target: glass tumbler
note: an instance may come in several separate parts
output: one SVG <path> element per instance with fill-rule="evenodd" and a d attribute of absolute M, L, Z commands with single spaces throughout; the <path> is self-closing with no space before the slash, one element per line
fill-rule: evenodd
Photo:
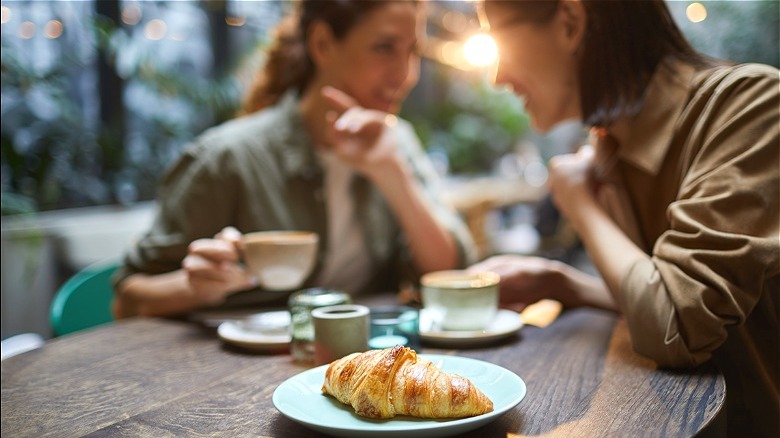
<path fill-rule="evenodd" d="M 419 310 L 405 306 L 389 306 L 383 307 L 372 308 L 370 312 L 370 319 L 369 348 L 376 349 L 390 348 L 399 345 L 405 346 L 416 350 L 420 347 L 419 326 Z"/>
<path fill-rule="evenodd" d="M 311 312 L 315 308 L 346 304 L 351 304 L 351 297 L 345 292 L 339 290 L 322 288 L 310 288 L 296 292 L 290 296 L 288 302 L 291 318 L 291 353 L 294 360 L 302 362 L 314 362 L 314 330 Z"/>

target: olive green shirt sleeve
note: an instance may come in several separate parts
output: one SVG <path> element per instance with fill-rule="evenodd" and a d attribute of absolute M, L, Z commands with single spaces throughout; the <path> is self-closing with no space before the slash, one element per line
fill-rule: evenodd
<path fill-rule="evenodd" d="M 229 176 L 234 173 L 226 170 L 235 167 L 233 163 L 223 162 L 232 158 L 228 155 L 218 155 L 213 153 L 204 142 L 198 141 L 187 148 L 175 165 L 166 173 L 160 187 L 158 199 L 158 209 L 150 230 L 127 252 L 124 264 L 114 277 L 115 284 L 133 273 L 141 272 L 154 275 L 179 269 L 190 243 L 198 238 L 211 237 L 226 225 L 233 222 L 231 215 L 235 210 L 236 195 L 240 192 L 235 181 Z"/>

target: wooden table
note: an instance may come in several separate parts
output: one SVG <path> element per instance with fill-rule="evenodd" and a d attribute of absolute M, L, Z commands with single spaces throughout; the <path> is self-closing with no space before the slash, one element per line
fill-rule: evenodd
<path fill-rule="evenodd" d="M 222 344 L 213 331 L 188 322 L 141 318 L 122 321 L 48 341 L 42 348 L 2 361 L 2 435 L 15 437 L 40 436 L 268 436 L 279 437 L 318 436 L 314 432 L 284 417 L 274 407 L 271 399 L 276 386 L 309 367 L 292 362 L 287 354 L 266 355 L 249 354 Z M 626 324 L 611 313 L 588 309 L 566 311 L 547 328 L 524 327 L 519 334 L 489 346 L 460 350 L 423 348 L 423 353 L 452 354 L 493 362 L 517 373 L 527 384 L 527 397 L 515 408 L 488 425 L 469 434 L 482 437 L 532 436 L 692 436 L 713 420 L 724 404 L 725 386 L 723 378 L 712 365 L 687 372 L 664 371 L 631 351 Z"/>

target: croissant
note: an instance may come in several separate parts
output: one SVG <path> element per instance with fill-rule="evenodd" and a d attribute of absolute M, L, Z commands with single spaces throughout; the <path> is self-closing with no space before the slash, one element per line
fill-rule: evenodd
<path fill-rule="evenodd" d="M 354 353 L 332 362 L 326 370 L 322 392 L 333 396 L 341 402 L 352 406 L 358 415 L 376 419 L 387 419 L 399 414 L 425 418 L 458 418 L 475 416 L 493 411 L 493 402 L 464 377 L 444 372 L 431 362 L 418 356 L 414 350 L 399 345 L 391 348 Z"/>

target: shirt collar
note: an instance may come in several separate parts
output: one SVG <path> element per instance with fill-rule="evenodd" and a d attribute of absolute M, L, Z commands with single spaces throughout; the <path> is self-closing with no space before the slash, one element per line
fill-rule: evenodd
<path fill-rule="evenodd" d="M 618 143 L 618 154 L 621 159 L 651 174 L 657 174 L 669 148 L 677 122 L 688 100 L 695 71 L 693 66 L 677 61 L 660 63 L 647 88 L 643 107 L 635 117 L 618 121 L 608 130 Z"/>

